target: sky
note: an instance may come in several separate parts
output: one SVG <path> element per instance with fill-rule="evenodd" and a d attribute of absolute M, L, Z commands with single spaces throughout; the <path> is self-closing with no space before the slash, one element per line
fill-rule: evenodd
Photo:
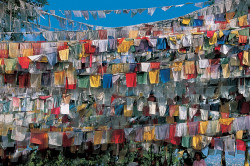
<path fill-rule="evenodd" d="M 178 5 L 189 2 L 197 3 L 198 2 L 204 2 L 207 0 L 128 0 L 124 1 L 118 0 L 117 1 L 111 0 L 48 0 L 49 5 L 45 6 L 43 10 L 56 10 L 56 15 L 63 16 L 59 10 L 107 10 L 130 9 L 145 8 L 156 7 Z M 182 16 L 196 10 L 200 9 L 199 7 L 195 7 L 192 3 L 191 5 L 186 5 L 182 7 L 174 7 L 170 9 L 165 12 L 159 8 L 157 8 L 153 16 L 148 15 L 146 9 L 142 14 L 138 14 L 131 19 L 131 13 L 127 14 L 116 14 L 112 13 L 106 16 L 106 18 L 99 18 L 95 21 L 91 15 L 89 20 L 85 20 L 84 17 L 78 18 L 73 17 L 74 20 L 94 25 L 109 27 L 116 27 L 132 25 L 143 23 L 165 20 L 177 17 Z M 57 28 L 59 25 L 52 25 Z"/>

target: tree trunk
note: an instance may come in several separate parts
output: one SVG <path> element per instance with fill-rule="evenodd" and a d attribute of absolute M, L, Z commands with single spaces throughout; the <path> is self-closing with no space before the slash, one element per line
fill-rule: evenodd
<path fill-rule="evenodd" d="M 172 144 L 170 144 L 171 147 L 169 148 L 170 150 L 169 149 L 170 157 L 170 164 L 169 162 L 170 166 L 172 165 L 172 162 Z"/>
<path fill-rule="evenodd" d="M 226 162 L 225 153 L 226 152 L 222 151 L 221 158 L 221 166 L 226 166 Z"/>
<path fill-rule="evenodd" d="M 244 164 L 245 166 L 249 166 L 249 162 L 248 164 L 249 160 L 249 156 L 248 149 L 249 151 L 248 147 L 246 147 L 245 156 L 245 160 Z M 247 141 L 246 144 L 247 146 Z"/>

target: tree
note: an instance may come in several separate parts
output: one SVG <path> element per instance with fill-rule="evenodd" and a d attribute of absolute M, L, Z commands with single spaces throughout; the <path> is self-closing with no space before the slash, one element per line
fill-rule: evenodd
<path fill-rule="evenodd" d="M 0 31 L 3 32 L 19 32 L 24 28 L 27 30 L 34 27 L 30 26 L 27 22 L 33 22 L 37 21 L 41 17 L 40 16 L 37 9 L 40 8 L 45 7 L 43 6 L 48 5 L 48 1 L 46 0 L 2 0 L 0 4 L 1 9 L 0 20 L 1 18 Z M 14 33 L 11 36 L 11 40 L 17 40 L 21 38 L 22 38 L 22 34 Z"/>

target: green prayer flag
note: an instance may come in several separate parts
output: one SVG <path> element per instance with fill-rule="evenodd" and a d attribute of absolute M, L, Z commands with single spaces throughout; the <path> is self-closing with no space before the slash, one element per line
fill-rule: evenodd
<path fill-rule="evenodd" d="M 204 39 L 203 50 L 209 50 L 213 49 L 214 45 L 210 45 L 209 42 L 209 38 L 205 37 Z"/>
<path fill-rule="evenodd" d="M 78 76 L 78 87 L 81 88 L 89 88 L 90 82 L 89 75 L 85 76 Z"/>
<path fill-rule="evenodd" d="M 148 73 L 146 72 L 140 72 L 142 73 L 137 73 L 137 84 L 147 84 L 147 79 Z"/>
<path fill-rule="evenodd" d="M 245 28 L 247 29 L 239 30 L 239 35 L 246 36 L 250 37 L 249 36 L 249 28 Z"/>
<path fill-rule="evenodd" d="M 230 58 L 221 58 L 220 61 L 221 64 L 228 64 L 230 60 Z"/>
<path fill-rule="evenodd" d="M 183 138 L 182 136 L 182 145 L 183 147 L 190 148 L 190 138 L 192 137 L 188 136 L 184 136 Z"/>
<path fill-rule="evenodd" d="M 235 34 L 230 33 L 229 36 L 228 41 L 229 41 L 235 37 L 237 35 Z"/>

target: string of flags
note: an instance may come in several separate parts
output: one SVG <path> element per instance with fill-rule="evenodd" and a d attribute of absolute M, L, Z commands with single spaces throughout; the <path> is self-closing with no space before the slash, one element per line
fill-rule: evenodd
<path fill-rule="evenodd" d="M 128 9 L 110 10 L 59 10 L 66 18 L 71 19 L 72 19 L 73 14 L 76 17 L 83 17 L 87 20 L 89 20 L 89 17 L 91 14 L 94 19 L 101 18 L 106 18 L 106 15 L 111 14 L 111 12 L 115 13 L 116 14 L 120 14 L 122 13 L 127 14 L 131 13 L 131 17 L 133 17 L 138 14 L 142 14 L 143 12 L 147 10 L 147 14 L 151 16 L 154 14 L 157 9 L 161 9 L 164 11 L 166 11 L 174 7 L 182 7 L 185 5 L 189 5 L 194 4 L 194 6 L 202 8 L 202 7 L 211 3 L 210 1 L 206 1 L 206 2 L 193 3 L 189 2 L 183 4 L 177 5 L 166 6 L 158 7 L 144 8 L 132 9 Z M 50 13 L 54 15 L 56 10 L 50 10 Z"/>
<path fill-rule="evenodd" d="M 54 10 L 53 9 L 50 13 L 40 10 L 37 9 L 36 12 L 38 12 L 41 17 L 45 19 L 46 14 L 48 17 L 49 26 L 39 25 L 41 24 L 35 24 L 32 22 L 28 22 L 24 20 L 20 20 L 25 26 L 26 32 L 20 32 L 20 26 L 13 26 L 13 31 L 11 32 L 3 32 L 0 34 L 4 34 L 11 35 L 12 33 L 25 34 L 32 34 L 36 35 L 39 34 L 39 32 L 38 32 L 33 29 L 37 29 L 41 33 L 44 32 L 49 31 L 54 28 L 54 31 L 61 31 L 61 33 L 65 33 L 69 32 L 89 30 L 111 29 L 117 29 L 115 28 L 105 27 L 93 25 L 88 24 L 68 19 L 72 17 L 72 15 L 73 14 L 69 14 L 71 17 L 66 18 L 56 15 Z M 227 1 L 223 2 L 217 3 L 194 12 L 190 13 L 183 17 L 196 17 L 198 12 L 199 13 L 203 13 L 209 10 L 220 7 L 222 5 L 226 5 Z M 164 26 L 168 26 L 179 18 L 174 18 L 167 20 L 154 22 L 150 23 L 146 23 L 146 24 L 163 27 Z M 51 21 L 50 17 L 55 17 L 59 22 L 59 24 L 62 29 L 55 28 L 51 27 Z M 116 27 L 119 28 L 130 28 L 144 26 L 144 24 L 140 24 L 131 26 L 123 27 Z M 85 15 L 81 13 L 88 13 L 88 11 L 80 12 L 73 12 L 72 10 L 72 12 L 79 16 L 83 16 Z M 158 7 L 165 11 L 174 6 L 172 5 L 173 6 L 168 6 Z M 209 1 L 205 2 L 203 2 L 195 4 L 197 6 L 201 6 L 201 4 L 207 4 Z M 25 9 L 25 2 L 23 2 L 20 8 L 21 9 Z M 138 9 L 139 14 L 140 13 L 147 9 L 145 8 L 142 10 Z M 183 5 L 176 5 L 177 7 L 181 7 Z M 131 13 L 134 10 L 138 10 L 136 9 L 131 9 Z M 28 9 L 30 9 L 30 4 L 28 4 Z M 10 16 L 7 15 L 7 20 Z M 67 13 L 72 13 L 68 11 L 65 13 Z M 2 6 L 4 10 L 4 8 L 6 6 Z M 23 18 L 25 18 L 29 15 L 27 15 Z M 69 29 L 67 30 L 62 30 L 64 29 Z M 189 4 L 191 3 L 187 3 L 185 4 Z M 21 23 L 17 24 L 18 25 Z"/>

